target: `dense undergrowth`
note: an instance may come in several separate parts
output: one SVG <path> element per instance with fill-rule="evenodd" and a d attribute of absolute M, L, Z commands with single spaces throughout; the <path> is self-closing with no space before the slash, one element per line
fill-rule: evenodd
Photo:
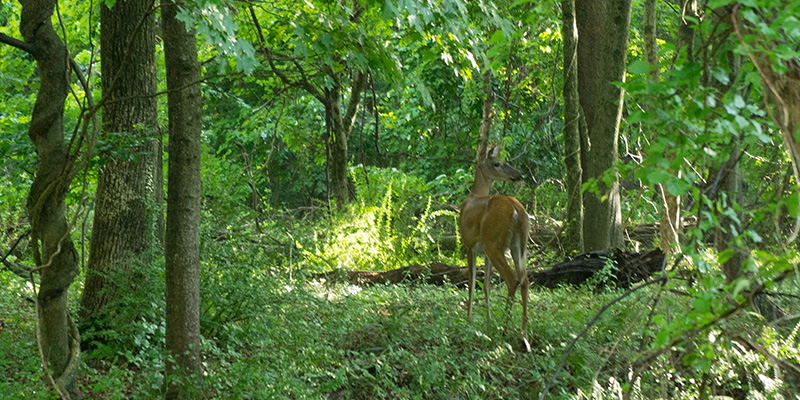
<path fill-rule="evenodd" d="M 598 290 L 591 286 L 532 290 L 529 332 L 534 352 L 526 354 L 515 351 L 520 312 L 518 302 L 508 315 L 501 295 L 492 298 L 494 320 L 488 321 L 480 307 L 473 323 L 465 321 L 465 290 L 452 286 L 402 285 L 362 287 L 309 279 L 304 272 L 289 276 L 288 271 L 251 264 L 257 258 L 222 264 L 206 260 L 203 279 L 203 334 L 204 398 L 248 399 L 300 398 L 371 399 L 536 398 L 555 372 L 567 346 L 605 304 L 619 297 L 623 290 Z M 799 359 L 796 325 L 765 325 L 758 315 L 749 311 L 669 350 L 652 362 L 631 391 L 635 398 L 702 398 L 698 388 L 734 398 L 793 398 L 798 383 L 789 370 L 779 368 L 745 343 L 764 347 L 796 363 Z M 678 316 L 698 304 L 687 304 L 686 296 L 661 290 L 656 284 L 636 292 L 610 307 L 572 347 L 548 399 L 620 398 L 636 361 L 656 348 L 659 325 L 667 321 L 653 322 L 653 314 Z M 163 297 L 144 291 L 131 291 L 121 297 L 125 307 L 140 313 L 124 315 L 130 323 L 117 328 L 111 341 L 85 353 L 80 385 L 88 399 L 159 399 L 163 372 Z M 34 338 L 33 306 L 25 282 L 3 271 L 0 281 L 7 295 L 1 298 L 3 329 L 0 338 L 2 381 L 0 398 L 46 399 Z M 159 279 L 158 263 L 140 270 L 150 279 Z M 721 330 L 734 331 L 749 342 L 730 341 Z M 789 301 L 782 304 L 797 315 L 797 304 Z M 657 295 L 661 301 L 653 308 Z"/>
<path fill-rule="evenodd" d="M 207 200 L 202 229 L 201 316 L 204 398 L 225 399 L 537 399 L 549 383 L 547 399 L 683 398 L 796 399 L 800 380 L 794 369 L 799 362 L 797 282 L 792 278 L 769 288 L 775 295 L 769 297 L 786 315 L 770 323 L 754 306 L 723 316 L 741 301 L 742 283 L 727 285 L 714 266 L 717 256 L 709 251 L 696 260 L 676 263 L 669 278 L 633 291 L 607 286 L 608 270 L 583 286 L 554 289 L 532 288 L 529 330 L 533 353 L 519 353 L 517 345 L 521 313 L 519 302 L 506 314 L 502 282 L 497 282 L 491 299 L 493 320 L 487 321 L 480 297 L 474 322 L 466 320 L 464 287 L 407 284 L 363 287 L 317 279 L 314 273 L 344 269 L 384 270 L 416 263 L 443 262 L 464 265 L 455 230 L 454 196 L 419 197 L 416 193 L 437 193 L 437 182 L 425 183 L 395 171 L 383 171 L 371 176 L 369 187 L 358 182 L 359 200 L 343 211 L 330 213 L 323 207 L 278 211 L 257 215 L 245 208 L 220 216 L 219 207 L 234 204 L 228 199 Z M 133 274 L 109 277 L 120 290 L 108 316 L 111 329 L 82 333 L 85 345 L 79 383 L 86 399 L 153 399 L 162 397 L 164 331 L 163 260 L 156 255 L 149 264 L 136 263 Z M 0 272 L 0 327 L 0 398 L 48 399 L 34 337 L 35 323 L 30 285 L 12 273 Z M 761 279 L 777 276 L 791 256 L 770 261 L 767 254 L 756 252 L 753 259 L 761 268 Z M 71 305 L 79 304 L 81 277 L 73 288 Z M 539 195 L 552 197 L 547 204 L 558 204 L 557 193 Z M 543 266 L 534 256 L 530 266 Z"/>

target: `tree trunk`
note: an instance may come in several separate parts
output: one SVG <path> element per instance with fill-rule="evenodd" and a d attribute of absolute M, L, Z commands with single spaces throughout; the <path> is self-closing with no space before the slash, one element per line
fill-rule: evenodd
<path fill-rule="evenodd" d="M 631 0 L 607 0 L 603 14 L 603 39 L 599 47 L 588 49 L 578 41 L 579 63 L 581 63 L 581 50 L 595 52 L 600 48 L 600 54 L 589 58 L 591 62 L 600 62 L 591 69 L 598 71 L 594 82 L 587 79 L 589 98 L 585 99 L 580 87 L 582 73 L 579 66 L 579 95 L 586 117 L 590 147 L 586 153 L 584 172 L 587 178 L 597 179 L 599 194 L 589 193 L 584 198 L 584 230 L 585 250 L 590 251 L 620 246 L 622 242 L 621 211 L 619 187 L 619 178 L 615 177 L 609 186 L 601 179 L 605 171 L 612 167 L 618 158 L 618 141 L 624 91 L 612 83 L 624 80 L 631 7 Z M 582 25 L 578 23 L 579 38 L 583 39 L 587 36 L 580 31 Z M 579 22 L 581 13 L 577 7 L 576 12 Z M 580 0 L 582 5 L 588 8 L 585 0 Z M 584 104 L 588 104 L 588 111 Z"/>
<path fill-rule="evenodd" d="M 482 76 L 485 97 L 483 102 L 481 123 L 479 129 L 479 135 L 477 149 L 476 162 L 481 160 L 481 155 L 485 155 L 488 149 L 488 143 L 493 121 L 494 113 L 494 103 L 495 97 L 492 85 L 492 74 L 490 68 L 486 68 Z"/>
<path fill-rule="evenodd" d="M 115 149 L 103 154 L 104 164 L 99 171 L 95 210 L 86 280 L 81 301 L 81 324 L 84 329 L 93 326 L 102 329 L 100 323 L 112 325 L 126 321 L 114 321 L 108 306 L 115 298 L 116 290 L 110 276 L 128 276 L 132 265 L 153 245 L 157 214 L 154 207 L 161 205 L 156 197 L 156 162 L 161 157 L 155 157 L 159 145 L 154 133 L 157 129 L 156 73 L 155 58 L 155 20 L 151 8 L 152 0 L 128 0 L 117 2 L 110 10 L 105 4 L 101 5 L 101 67 L 104 102 L 102 117 L 105 137 Z"/>
<path fill-rule="evenodd" d="M 185 24 L 176 18 L 178 5 L 166 0 L 162 5 L 165 52 L 165 64 L 167 72 L 169 135 L 167 225 L 165 243 L 166 265 L 166 349 L 169 355 L 165 363 L 165 398 L 170 399 L 202 398 L 201 379 L 201 364 L 199 356 L 200 338 L 199 310 L 200 306 L 199 283 L 199 227 L 201 200 L 201 93 L 199 83 L 200 73 L 194 29 L 187 32 Z"/>
<path fill-rule="evenodd" d="M 575 14 L 578 33 L 577 55 L 578 59 L 578 88 L 580 104 L 584 114 L 585 121 L 589 124 L 593 123 L 598 95 L 598 85 L 601 59 L 598 50 L 603 42 L 603 36 L 606 13 L 606 0 L 575 0 Z M 591 131 L 591 126 L 587 126 L 588 130 Z M 587 153 L 590 149 L 584 149 Z M 588 179 L 584 178 L 584 182 Z"/>
<path fill-rule="evenodd" d="M 337 208 L 339 209 L 349 201 L 349 195 L 347 174 L 348 156 L 348 142 L 349 132 L 346 132 L 343 125 L 343 118 L 341 112 L 341 89 L 338 83 L 335 83 L 331 89 L 326 91 L 326 105 L 330 116 L 331 126 L 329 130 L 330 134 L 330 158 L 329 162 L 330 170 L 331 197 L 335 200 Z"/>
<path fill-rule="evenodd" d="M 698 11 L 697 0 L 681 0 L 681 8 L 678 32 L 676 56 L 685 49 L 688 61 L 693 59 L 693 48 L 694 28 L 695 22 L 692 18 L 698 18 Z M 690 19 L 686 19 L 687 15 Z"/>
<path fill-rule="evenodd" d="M 567 202 L 566 249 L 571 252 L 581 253 L 584 247 L 583 228 L 583 203 L 581 194 L 582 180 L 582 171 L 580 159 L 581 140 L 580 135 L 580 106 L 578 92 L 578 59 L 577 55 L 578 35 L 575 17 L 575 0 L 563 0 L 562 5 L 563 20 L 562 29 L 562 36 L 564 43 L 564 86 L 563 90 L 564 102 L 564 161 L 566 169 Z"/>
<path fill-rule="evenodd" d="M 656 28 L 657 19 L 656 18 L 656 0 L 645 0 L 644 5 L 643 19 L 644 21 L 644 33 L 643 38 L 645 58 L 646 62 L 652 66 L 659 65 Z M 659 70 L 655 68 L 650 72 L 652 81 L 658 81 L 659 77 Z"/>
<path fill-rule="evenodd" d="M 331 178 L 331 190 L 333 197 L 337 203 L 337 207 L 340 208 L 349 202 L 350 197 L 349 193 L 348 166 L 348 140 L 354 124 L 366 77 L 362 72 L 355 72 L 350 86 L 350 97 L 344 114 L 342 114 L 341 95 L 341 86 L 339 77 L 333 77 L 333 87 L 325 92 L 324 103 L 326 107 L 326 111 L 330 113 L 331 128 L 331 158 L 329 162 Z"/>
<path fill-rule="evenodd" d="M 77 330 L 72 323 L 67 305 L 69 288 L 78 273 L 78 256 L 71 238 L 65 214 L 65 198 L 74 173 L 64 138 L 63 120 L 64 104 L 69 89 L 68 76 L 67 50 L 53 28 L 51 21 L 56 2 L 52 0 L 23 0 L 20 22 L 20 30 L 28 50 L 37 63 L 41 82 L 32 114 L 29 136 L 34 144 L 39 160 L 38 169 L 31 187 L 27 203 L 31 224 L 31 241 L 34 245 L 34 261 L 41 274 L 40 284 L 37 299 L 38 339 L 47 376 L 51 376 L 60 394 L 68 398 L 77 396 L 76 375 L 80 357 L 80 339 Z"/>
<path fill-rule="evenodd" d="M 661 209 L 659 245 L 660 249 L 666 254 L 670 253 L 674 249 L 678 249 L 680 226 L 680 198 L 669 193 L 664 185 L 659 185 L 662 199 Z M 653 68 L 650 72 L 650 79 L 656 83 L 659 79 L 659 66 L 656 29 L 656 0 L 646 0 L 644 4 L 644 10 L 643 14 L 644 24 L 644 34 L 643 38 L 645 59 Z M 670 161 L 674 158 L 674 154 L 670 153 L 666 155 Z"/>
<path fill-rule="evenodd" d="M 733 250 L 733 255 L 720 266 L 727 282 L 731 283 L 742 275 L 742 265 L 748 255 L 749 251 L 736 245 L 735 241 L 736 231 L 741 230 L 741 213 L 736 212 L 736 219 L 722 212 L 718 217 L 719 221 L 715 234 L 715 243 L 718 253 L 728 249 Z M 719 186 L 718 193 L 725 193 L 723 208 L 729 208 L 733 210 L 736 204 L 741 204 L 743 195 L 741 186 L 742 178 L 738 163 L 741 152 L 739 145 L 735 143 L 729 154 L 729 158 L 715 175 L 719 174 Z"/>

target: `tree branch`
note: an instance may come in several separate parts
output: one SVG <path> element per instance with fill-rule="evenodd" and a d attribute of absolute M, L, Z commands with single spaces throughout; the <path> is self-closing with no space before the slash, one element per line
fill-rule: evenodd
<path fill-rule="evenodd" d="M 36 47 L 29 43 L 7 35 L 0 32 L 0 42 L 11 46 L 26 52 L 27 53 L 32 54 Z"/>
<path fill-rule="evenodd" d="M 14 37 L 9 36 L 4 33 L 0 33 L 0 43 L 4 43 L 12 47 L 15 47 L 29 54 L 33 54 L 35 47 L 31 44 L 27 42 L 18 39 Z"/>
<path fill-rule="evenodd" d="M 357 112 L 366 79 L 366 74 L 358 70 L 352 80 L 351 89 L 351 94 L 346 113 L 344 117 L 344 121 L 346 124 L 345 128 L 348 133 L 351 129 L 355 121 L 355 116 Z"/>
<path fill-rule="evenodd" d="M 267 47 L 266 49 L 266 57 L 269 65 L 272 70 L 284 84 L 291 86 L 298 86 L 305 90 L 319 101 L 324 104 L 326 100 L 324 95 L 318 88 L 311 84 L 309 79 L 306 77 L 304 69 L 301 67 L 296 59 L 292 60 L 298 71 L 301 75 L 302 81 L 294 82 L 274 65 L 275 58 L 272 49 Z"/>

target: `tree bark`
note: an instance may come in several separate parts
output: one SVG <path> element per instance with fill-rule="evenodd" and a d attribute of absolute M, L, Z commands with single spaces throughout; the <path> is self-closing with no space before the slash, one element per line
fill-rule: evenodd
<path fill-rule="evenodd" d="M 735 241 L 736 231 L 740 231 L 742 218 L 741 213 L 736 212 L 736 219 L 722 212 L 718 217 L 719 223 L 715 232 L 715 246 L 719 252 L 729 249 L 733 250 L 733 255 L 720 266 L 727 282 L 731 283 L 742 275 L 742 265 L 748 255 L 749 251 L 736 245 Z M 716 173 L 719 177 L 719 193 L 725 193 L 723 208 L 735 209 L 735 204 L 741 204 L 743 196 L 741 184 L 742 179 L 738 161 L 742 152 L 736 140 L 729 154 L 728 159 Z"/>
<path fill-rule="evenodd" d="M 697 0 L 681 0 L 681 8 L 676 49 L 676 56 L 685 49 L 688 60 L 693 60 L 693 44 L 695 19 L 698 17 L 698 11 Z"/>
<path fill-rule="evenodd" d="M 199 310 L 200 306 L 199 283 L 199 228 L 201 199 L 201 114 L 200 67 L 197 56 L 195 33 L 176 18 L 178 5 L 168 0 L 162 3 L 162 16 L 164 33 L 165 63 L 167 74 L 169 133 L 167 224 L 165 240 L 166 268 L 166 348 L 168 355 L 165 364 L 165 398 L 170 399 L 202 398 L 201 378 Z"/>
<path fill-rule="evenodd" d="M 578 35 L 577 55 L 578 59 L 578 88 L 580 105 L 587 125 L 587 133 L 591 131 L 594 119 L 598 95 L 598 85 L 601 59 L 598 50 L 602 44 L 606 14 L 606 0 L 575 0 L 575 12 Z M 589 148 L 584 148 L 582 152 L 582 165 L 585 166 Z M 588 179 L 584 176 L 584 184 Z"/>
<path fill-rule="evenodd" d="M 669 193 L 664 185 L 659 185 L 662 201 L 661 207 L 659 247 L 666 255 L 674 249 L 679 250 L 678 242 L 679 244 L 680 220 L 680 198 Z M 650 72 L 650 79 L 656 83 L 659 79 L 659 66 L 656 29 L 656 0 L 646 0 L 644 4 L 644 10 L 643 14 L 644 24 L 644 35 L 643 37 L 645 60 L 653 67 Z M 666 155 L 670 160 L 675 157 L 671 153 Z"/>
<path fill-rule="evenodd" d="M 643 19 L 644 21 L 644 33 L 643 38 L 645 58 L 646 62 L 652 66 L 659 65 L 658 54 L 656 27 L 656 14 L 656 0 L 645 0 L 644 5 Z M 659 70 L 655 68 L 650 71 L 651 76 L 651 80 L 656 81 L 659 79 Z"/>
<path fill-rule="evenodd" d="M 98 176 L 95 211 L 86 280 L 81 300 L 81 326 L 85 328 L 93 327 L 103 329 L 103 324 L 125 323 L 113 320 L 113 310 L 106 309 L 116 296 L 116 290 L 110 276 L 130 276 L 131 265 L 154 245 L 157 214 L 155 207 L 160 208 L 160 198 L 156 198 L 157 186 L 160 182 L 156 177 L 156 163 L 161 157 L 155 157 L 159 144 L 154 133 L 157 129 L 156 75 L 155 54 L 155 23 L 152 0 L 128 0 L 117 2 L 110 10 L 105 4 L 101 5 L 101 67 L 104 102 L 102 117 L 105 138 L 115 148 L 102 155 L 104 162 Z"/>
<path fill-rule="evenodd" d="M 77 253 L 73 244 L 65 214 L 66 207 L 65 200 L 74 173 L 71 169 L 74 161 L 69 158 L 69 149 L 64 139 L 64 103 L 69 90 L 67 49 L 53 28 L 51 20 L 56 4 L 54 0 L 23 0 L 20 21 L 20 31 L 24 40 L 18 47 L 30 53 L 37 62 L 41 82 L 32 114 L 29 135 L 36 149 L 39 160 L 38 169 L 27 200 L 27 208 L 31 223 L 31 241 L 34 245 L 34 262 L 41 275 L 37 303 L 38 339 L 46 375 L 52 377 L 52 381 L 60 395 L 67 398 L 77 397 L 76 376 L 80 358 L 80 339 L 77 330 L 72 322 L 67 305 L 69 288 L 79 272 Z"/>
<path fill-rule="evenodd" d="M 589 193 L 584 198 L 584 230 L 585 250 L 590 251 L 619 247 L 622 243 L 621 210 L 619 186 L 619 178 L 615 177 L 608 186 L 601 177 L 618 160 L 618 140 L 624 92 L 612 82 L 624 81 L 631 7 L 631 0 L 607 0 L 602 19 L 604 28 L 600 46 L 589 49 L 578 43 L 579 63 L 581 62 L 581 52 L 596 52 L 600 48 L 600 54 L 592 57 L 591 61 L 600 63 L 595 65 L 598 75 L 594 76 L 595 81 L 585 81 L 590 98 L 585 99 L 580 87 L 582 78 L 580 66 L 578 71 L 580 100 L 585 112 L 590 146 L 586 153 L 585 164 L 583 171 L 587 178 L 597 179 L 599 194 Z M 579 38 L 585 38 L 585 34 L 580 32 L 581 26 L 579 22 Z M 576 10 L 579 21 L 581 13 Z M 585 0 L 580 1 L 586 7 Z M 589 111 L 584 104 L 588 104 Z"/>
<path fill-rule="evenodd" d="M 562 27 L 562 36 L 564 43 L 564 86 L 563 90 L 564 102 L 564 161 L 566 169 L 567 202 L 566 249 L 571 252 L 581 253 L 584 247 L 583 226 L 583 204 L 581 192 L 582 182 L 582 171 L 580 159 L 581 140 L 580 135 L 580 105 L 578 91 L 578 59 L 577 55 L 578 35 L 575 17 L 575 0 L 563 0 L 562 5 L 563 20 Z"/>
<path fill-rule="evenodd" d="M 344 114 L 342 114 L 341 95 L 342 88 L 339 82 L 341 78 L 335 75 L 335 72 L 331 72 L 332 78 L 335 83 L 331 89 L 326 91 L 324 103 L 326 107 L 326 111 L 330 113 L 330 120 L 332 125 L 331 134 L 331 160 L 329 161 L 331 169 L 331 192 L 339 208 L 348 203 L 350 198 L 349 191 L 348 168 L 348 142 L 354 123 L 366 79 L 366 75 L 359 71 L 354 73 L 350 87 L 350 97 Z"/>
<path fill-rule="evenodd" d="M 485 97 L 483 102 L 481 123 L 479 129 L 479 135 L 477 148 L 476 161 L 481 161 L 481 156 L 486 154 L 488 147 L 489 136 L 491 132 L 494 115 L 494 105 L 495 95 L 492 86 L 492 74 L 491 69 L 487 67 L 482 76 L 484 92 Z"/>

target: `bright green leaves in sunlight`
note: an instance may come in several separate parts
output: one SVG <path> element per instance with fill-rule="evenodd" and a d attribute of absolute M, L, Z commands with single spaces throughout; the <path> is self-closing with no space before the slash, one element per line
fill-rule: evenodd
<path fill-rule="evenodd" d="M 183 8 L 178 14 L 177 18 L 188 26 L 194 26 L 198 34 L 202 36 L 215 52 L 219 53 L 218 61 L 224 70 L 226 65 L 229 64 L 249 75 L 259 63 L 255 55 L 255 50 L 249 42 L 241 37 L 238 24 L 233 20 L 234 10 L 230 9 L 231 5 L 213 0 L 204 0 L 194 4 L 196 8 L 189 9 Z"/>

